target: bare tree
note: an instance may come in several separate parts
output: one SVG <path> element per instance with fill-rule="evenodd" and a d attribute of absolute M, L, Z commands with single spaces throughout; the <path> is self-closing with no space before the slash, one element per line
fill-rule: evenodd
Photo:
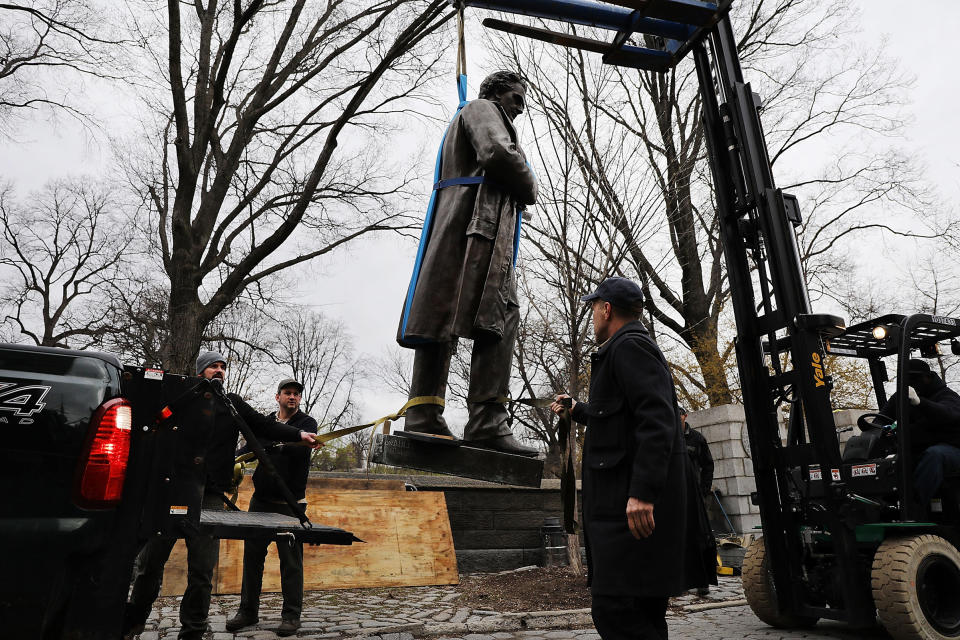
<path fill-rule="evenodd" d="M 17 202 L 9 185 L 0 190 L 0 263 L 12 276 L 3 293 L 3 302 L 8 308 L 5 321 L 13 324 L 17 332 L 38 345 L 83 348 L 111 330 L 104 320 L 115 303 L 114 293 L 128 251 L 124 225 L 115 211 L 111 193 L 100 187 L 76 180 L 51 183 L 24 202 Z"/>
<path fill-rule="evenodd" d="M 522 68 L 531 85 L 530 113 L 545 124 L 545 135 L 538 137 L 540 147 L 561 144 L 572 150 L 580 180 L 574 187 L 591 198 L 593 225 L 620 237 L 625 255 L 624 275 L 637 278 L 647 295 L 647 308 L 666 354 L 676 344 L 693 355 L 697 366 L 673 367 L 676 379 L 685 386 L 692 406 L 729 403 L 734 397 L 728 376 L 733 337 L 723 327 L 727 291 L 717 221 L 705 162 L 698 85 L 689 60 L 665 74 L 603 67 L 599 60 L 563 48 L 504 37 L 501 41 L 507 63 Z M 842 259 L 852 240 L 876 232 L 929 237 L 942 230 L 917 217 L 914 225 L 878 224 L 877 219 L 893 209 L 909 212 L 923 208 L 925 193 L 909 160 L 883 144 L 901 126 L 900 109 L 908 81 L 877 51 L 857 51 L 856 13 L 851 2 L 751 0 L 734 4 L 734 27 L 746 74 L 764 100 L 763 117 L 772 159 L 785 179 L 780 183 L 801 197 L 806 206 L 801 242 L 809 277 L 824 295 L 839 274 L 850 274 Z M 573 243 L 576 238 L 564 229 L 558 239 Z M 646 197 L 652 192 L 657 200 L 655 216 Z M 814 148 L 822 159 L 812 164 L 808 159 Z M 576 99 L 564 101 L 568 89 Z"/>
<path fill-rule="evenodd" d="M 114 57 L 119 42 L 107 33 L 104 7 L 98 6 L 94 0 L 23 0 L 19 2 L 0 2 L 0 135 L 14 136 L 15 126 L 26 114 L 43 109 L 54 115 L 61 112 L 89 123 L 89 117 L 70 94 L 70 78 L 114 76 Z"/>
<path fill-rule="evenodd" d="M 104 323 L 109 329 L 91 345 L 118 354 L 124 362 L 162 369 L 161 349 L 169 333 L 167 317 L 169 295 L 166 290 L 148 277 L 129 277 L 122 288 L 113 298 L 113 303 L 105 314 Z"/>
<path fill-rule="evenodd" d="M 422 86 L 432 78 L 441 48 L 421 46 L 451 17 L 443 0 L 342 0 L 320 3 L 297 0 L 281 4 L 259 0 L 186 4 L 169 0 L 164 11 L 138 21 L 140 33 L 165 32 L 166 49 L 148 47 L 146 71 L 162 83 L 146 98 L 157 114 L 159 127 L 149 149 L 135 150 L 129 161 L 129 179 L 140 191 L 169 285 L 169 333 L 162 350 L 166 369 L 188 371 L 208 324 L 247 288 L 271 275 L 326 254 L 366 234 L 409 226 L 396 199 L 410 173 L 385 164 L 377 150 L 391 118 L 422 97 Z"/>
<path fill-rule="evenodd" d="M 322 314 L 297 307 L 293 307 L 272 320 L 275 337 L 271 349 L 278 366 L 304 385 L 303 410 L 317 419 L 318 423 L 331 430 L 342 427 L 355 416 L 354 392 L 357 380 L 362 378 L 365 365 L 356 357 L 351 340 L 341 322 L 331 320 Z"/>

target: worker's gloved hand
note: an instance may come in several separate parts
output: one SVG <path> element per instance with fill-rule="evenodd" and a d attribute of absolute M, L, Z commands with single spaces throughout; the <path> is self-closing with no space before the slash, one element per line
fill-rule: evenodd
<path fill-rule="evenodd" d="M 920 398 L 915 390 L 912 386 L 908 386 L 908 400 L 911 405 L 916 406 L 920 404 Z"/>

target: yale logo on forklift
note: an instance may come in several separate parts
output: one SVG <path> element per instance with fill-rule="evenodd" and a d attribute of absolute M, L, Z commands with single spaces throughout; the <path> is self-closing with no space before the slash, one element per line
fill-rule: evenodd
<path fill-rule="evenodd" d="M 815 386 L 820 387 L 824 386 L 825 382 L 823 368 L 821 362 L 821 355 L 817 352 L 813 352 L 811 358 L 811 362 L 813 370 Z"/>

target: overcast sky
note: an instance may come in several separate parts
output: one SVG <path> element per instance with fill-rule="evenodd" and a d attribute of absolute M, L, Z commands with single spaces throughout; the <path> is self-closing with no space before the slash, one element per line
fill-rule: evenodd
<path fill-rule="evenodd" d="M 950 0 L 929 0 L 908 5 L 900 0 L 865 0 L 861 3 L 865 40 L 879 42 L 885 35 L 888 39 L 888 53 L 916 78 L 907 146 L 923 159 L 929 181 L 938 187 L 948 206 L 957 207 L 960 202 L 960 92 L 953 45 L 960 22 L 960 3 Z M 354 337 L 357 348 L 371 357 L 378 357 L 395 346 L 396 324 L 411 272 L 415 243 L 393 237 L 379 241 L 356 244 L 311 267 L 290 285 L 298 289 L 300 301 L 343 320 Z M 87 173 L 97 175 L 110 167 L 110 150 L 102 135 L 91 135 L 67 120 L 54 126 L 40 120 L 24 128 L 17 143 L 0 142 L 0 176 L 15 183 L 21 195 L 49 180 L 68 175 Z M 124 103 L 125 98 L 90 84 L 86 98 L 92 102 L 110 130 L 123 123 L 133 104 Z M 363 393 L 363 419 L 372 419 L 395 410 L 405 401 L 401 396 L 372 390 Z M 482 76 L 483 54 L 474 46 L 471 50 L 470 97 L 474 97 Z M 451 42 L 449 61 L 451 79 L 448 102 L 451 114 L 457 100 L 453 86 L 454 48 Z M 426 133 L 439 143 L 440 127 Z M 471 20 L 475 25 L 484 12 L 473 11 Z M 424 209 L 429 194 L 423 193 Z"/>

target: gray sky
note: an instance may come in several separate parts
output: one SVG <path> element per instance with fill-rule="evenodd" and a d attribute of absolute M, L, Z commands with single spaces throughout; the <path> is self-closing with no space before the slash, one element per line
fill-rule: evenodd
<path fill-rule="evenodd" d="M 951 0 L 925 0 L 921 11 L 898 0 L 872 0 L 861 2 L 864 41 L 878 42 L 886 35 L 888 53 L 916 78 L 906 145 L 918 155 L 927 168 L 928 181 L 939 188 L 947 207 L 960 207 L 960 121 L 960 91 L 952 43 L 960 23 L 960 4 Z M 395 334 L 401 304 L 407 288 L 416 246 L 412 241 L 392 237 L 359 243 L 301 272 L 297 286 L 300 302 L 311 305 L 329 315 L 343 319 L 359 351 L 374 359 L 395 347 Z M 88 133 L 68 119 L 56 124 L 37 121 L 24 128 L 17 143 L 2 142 L 0 157 L 0 177 L 15 182 L 21 195 L 52 179 L 73 174 L 99 174 L 109 170 L 111 153 L 103 133 Z M 85 96 L 111 133 L 128 125 L 132 99 L 96 83 L 88 83 Z M 362 417 L 370 420 L 400 408 L 405 398 L 373 388 L 363 391 Z M 423 209 L 427 201 L 428 176 L 441 128 L 427 126 L 423 132 L 427 149 L 425 153 Z M 474 97 L 482 75 L 483 55 L 479 43 L 470 50 L 471 74 L 469 97 Z M 451 78 L 446 103 L 451 114 L 456 104 L 453 76 L 455 48 L 451 42 L 448 64 Z M 475 26 L 484 12 L 473 11 L 471 21 Z"/>

